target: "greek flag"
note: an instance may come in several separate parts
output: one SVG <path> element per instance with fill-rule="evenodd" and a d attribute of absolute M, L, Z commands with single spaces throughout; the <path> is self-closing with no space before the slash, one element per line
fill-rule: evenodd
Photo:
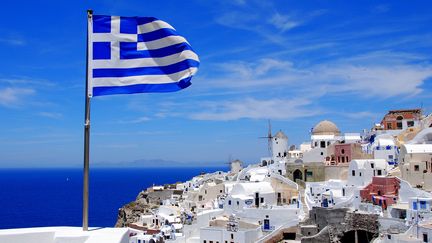
<path fill-rule="evenodd" d="M 88 34 L 88 92 L 89 96 L 97 96 L 115 94 L 123 94 L 153 92 L 169 92 L 181 90 L 191 85 L 191 78 L 197 72 L 199 65 L 199 58 L 185 38 L 179 35 L 173 27 L 167 23 L 152 17 L 129 17 L 94 15 L 89 19 Z"/>

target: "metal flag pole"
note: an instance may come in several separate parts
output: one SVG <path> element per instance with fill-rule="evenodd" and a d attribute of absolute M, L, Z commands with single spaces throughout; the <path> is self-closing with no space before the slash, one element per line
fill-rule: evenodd
<path fill-rule="evenodd" d="M 89 87 L 88 80 L 89 82 L 89 32 L 91 29 L 90 23 L 91 25 L 93 10 L 87 10 L 88 27 L 87 32 L 87 37 L 86 60 L 86 78 L 85 101 L 85 112 L 84 135 L 84 157 L 83 180 L 83 227 L 83 231 L 88 231 L 88 219 L 89 197 L 89 151 L 90 129 L 90 96 L 88 91 Z"/>

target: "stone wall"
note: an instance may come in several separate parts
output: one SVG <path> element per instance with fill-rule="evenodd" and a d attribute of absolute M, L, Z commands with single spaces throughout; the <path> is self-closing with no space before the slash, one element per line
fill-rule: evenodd
<path fill-rule="evenodd" d="M 351 211 L 347 208 L 336 209 L 315 207 L 309 213 L 309 219 L 303 223 L 304 227 L 310 228 L 312 225 L 316 225 L 319 232 L 318 234 L 311 236 L 304 236 L 300 239 L 302 243 L 330 242 L 330 239 L 337 241 L 343 237 L 345 233 L 356 230 L 369 232 L 370 234 L 374 235 L 378 234 L 378 215 L 374 214 L 360 213 L 355 211 Z M 302 229 L 302 232 L 309 232 L 305 229 Z"/>

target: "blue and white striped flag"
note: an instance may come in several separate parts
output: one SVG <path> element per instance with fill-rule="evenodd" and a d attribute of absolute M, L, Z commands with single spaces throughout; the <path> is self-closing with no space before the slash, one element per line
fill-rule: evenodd
<path fill-rule="evenodd" d="M 94 15 L 89 20 L 89 41 L 88 46 L 89 50 L 88 65 L 88 94 L 92 96 L 153 92 L 165 92 L 178 91 L 191 85 L 191 78 L 197 72 L 199 65 L 199 59 L 185 38 L 179 35 L 173 27 L 167 23 L 152 17 L 129 17 Z"/>

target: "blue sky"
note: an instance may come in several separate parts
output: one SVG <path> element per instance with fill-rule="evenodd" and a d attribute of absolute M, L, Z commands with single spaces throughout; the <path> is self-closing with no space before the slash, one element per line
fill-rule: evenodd
<path fill-rule="evenodd" d="M 267 154 L 266 141 L 257 138 L 267 134 L 267 119 L 271 119 L 274 133 L 281 128 L 288 136 L 292 145 L 308 140 L 310 128 L 323 119 L 333 120 L 343 132 L 359 132 L 377 122 L 390 109 L 423 107 L 426 113 L 432 112 L 431 92 L 432 88 L 432 18 L 430 1 L 251 1 L 247 0 L 133 1 L 20 1 L 4 1 L 0 10 L 0 50 L 2 58 L 0 69 L 0 167 L 19 167 L 78 166 L 82 165 L 86 19 L 86 9 L 91 8 L 98 14 L 133 16 L 153 16 L 168 22 L 186 37 L 200 57 L 201 65 L 191 87 L 177 93 L 121 95 L 92 98 L 91 164 L 97 164 L 159 159 L 200 164 L 225 163 L 230 156 L 250 163 Z"/>

